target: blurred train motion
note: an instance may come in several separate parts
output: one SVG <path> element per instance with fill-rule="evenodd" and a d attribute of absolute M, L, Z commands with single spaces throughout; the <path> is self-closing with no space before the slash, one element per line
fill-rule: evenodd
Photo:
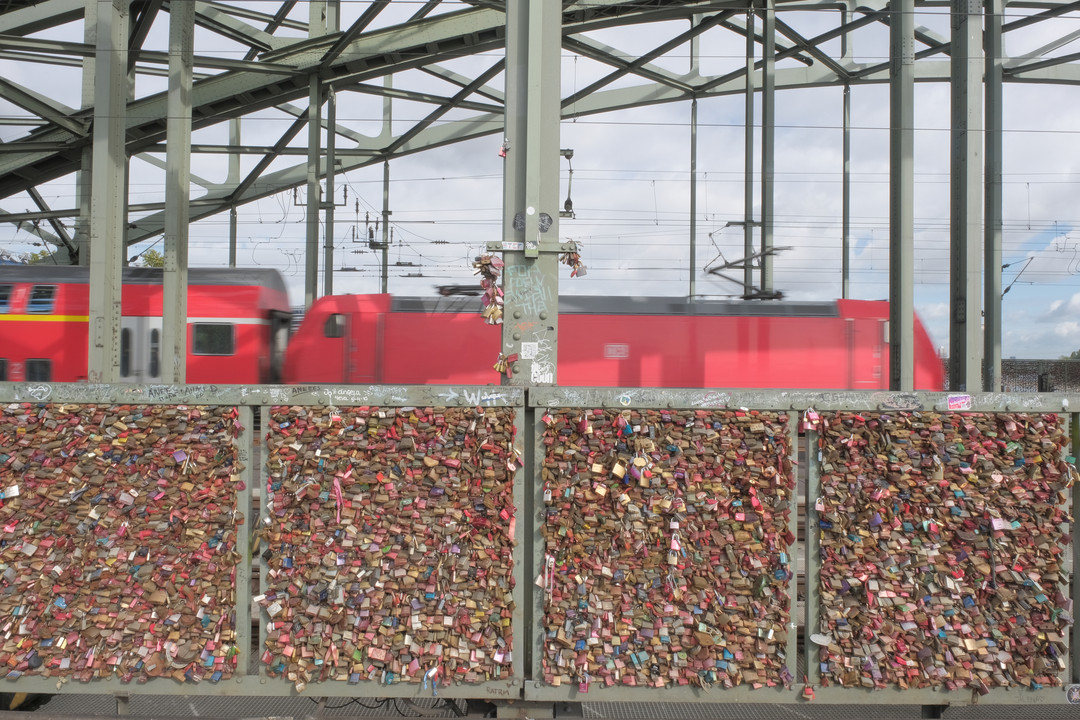
<path fill-rule="evenodd" d="M 888 388 L 888 302 L 843 300 L 823 303 L 688 301 L 667 298 L 565 297 L 559 301 L 558 352 L 558 384 L 563 386 L 879 389 Z M 502 330 L 479 319 L 480 298 L 406 298 L 387 295 L 340 295 L 317 299 L 290 341 L 285 366 L 286 383 L 498 384 L 501 379 L 492 367 L 499 357 Z M 924 327 L 915 319 L 915 388 L 941 390 L 945 372 Z M 530 347 L 536 361 L 555 361 L 546 347 Z M 515 329 L 527 340 L 536 326 L 523 324 Z"/>
<path fill-rule="evenodd" d="M 277 270 L 213 268 L 193 268 L 188 271 L 187 379 L 188 383 L 261 383 L 280 382 L 291 317 L 286 286 Z M 0 265 L 0 380 L 71 382 L 87 380 L 89 329 L 89 268 L 72 266 Z M 172 358 L 162 358 L 162 269 L 125 267 L 122 274 L 120 349 L 121 382 L 160 383 L 162 363 Z"/>
<path fill-rule="evenodd" d="M 566 386 L 876 389 L 888 388 L 887 302 L 843 300 L 818 303 L 696 301 L 661 298 L 564 297 L 559 304 L 558 384 Z M 480 298 L 406 298 L 380 294 L 327 296 L 317 300 L 289 339 L 290 314 L 285 284 L 277 271 L 260 269 L 189 269 L 187 383 L 499 384 L 501 376 L 492 368 L 499 356 L 502 328 L 486 324 L 479 316 Z M 87 267 L 0 266 L 0 380 L 66 382 L 87 380 L 89 283 Z M 161 380 L 162 270 L 129 267 L 123 271 L 120 367 L 123 382 L 153 383 Z M 923 326 L 915 319 L 915 388 L 942 390 L 945 371 Z M 535 366 L 553 366 L 556 359 L 541 342 L 529 347 Z M 523 323 L 514 328 L 527 343 L 538 327 Z"/>

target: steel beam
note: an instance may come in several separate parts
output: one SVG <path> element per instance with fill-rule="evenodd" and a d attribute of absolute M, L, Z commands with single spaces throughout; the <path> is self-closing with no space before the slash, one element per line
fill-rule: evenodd
<path fill-rule="evenodd" d="M 754 191 L 753 175 L 754 163 L 754 131 L 755 59 L 756 50 L 755 43 L 755 15 L 753 1 L 747 9 L 746 26 L 744 120 L 744 256 L 745 260 L 743 286 L 744 295 L 749 295 L 754 287 L 754 268 L 751 259 L 755 252 L 753 233 L 754 223 L 753 219 Z"/>
<path fill-rule="evenodd" d="M 124 138 L 128 90 L 126 77 L 128 4 L 122 0 L 97 0 L 95 85 L 91 206 L 90 300 L 89 305 L 90 337 L 88 356 L 88 378 L 91 382 L 114 383 L 120 380 L 121 269 L 125 244 L 124 192 L 127 160 Z"/>
<path fill-rule="evenodd" d="M 1002 28 L 1004 0 L 985 0 L 984 13 L 985 20 L 984 41 L 985 71 L 984 82 L 985 128 L 984 201 L 985 222 L 984 227 L 984 347 L 983 390 L 999 393 L 1002 389 L 1002 231 L 1003 187 L 1002 183 L 1003 131 L 1002 65 L 1003 59 Z"/>
<path fill-rule="evenodd" d="M 161 378 L 164 383 L 181 384 L 186 383 L 188 261 L 190 178 L 191 99 L 195 8 L 194 3 L 173 3 L 169 13 L 169 50 L 171 58 L 169 78 L 169 109 L 167 134 L 164 254 L 162 340 L 158 349 L 162 356 Z"/>
<path fill-rule="evenodd" d="M 307 179 L 305 269 L 305 294 L 304 303 L 305 309 L 309 309 L 318 295 L 318 249 L 319 227 L 320 187 L 319 181 L 321 158 L 321 114 L 322 92 L 319 75 L 313 72 L 309 79 L 308 130 L 306 174 Z"/>
<path fill-rule="evenodd" d="M 907 391 L 914 390 L 914 317 L 913 296 L 914 174 L 913 167 L 914 145 L 914 0 L 893 0 L 890 27 L 890 318 L 889 330 L 890 350 L 890 389 Z"/>
<path fill-rule="evenodd" d="M 774 175 L 775 153 L 775 38 L 776 31 L 774 0 L 763 0 L 762 18 L 763 22 L 762 37 L 762 49 L 763 65 L 762 69 L 761 172 L 761 230 L 760 291 L 766 296 L 774 291 L 774 259 L 772 251 L 774 244 Z"/>
<path fill-rule="evenodd" d="M 502 356 L 518 359 L 510 364 L 511 372 L 503 376 L 504 385 L 551 385 L 557 382 L 556 368 L 558 320 L 559 172 L 560 62 L 562 20 L 560 4 L 508 0 L 506 11 L 506 77 L 505 154 L 503 213 L 504 267 L 505 318 L 502 330 Z"/>
<path fill-rule="evenodd" d="M 952 0 L 951 166 L 950 171 L 951 205 L 950 322 L 949 389 L 974 391 L 982 388 L 981 244 L 982 238 L 982 143 L 981 86 L 983 67 L 979 0 Z"/>

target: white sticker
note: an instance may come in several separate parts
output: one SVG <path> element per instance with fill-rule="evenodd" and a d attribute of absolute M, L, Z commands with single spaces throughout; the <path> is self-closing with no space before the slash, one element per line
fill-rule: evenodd
<path fill-rule="evenodd" d="M 522 359 L 529 360 L 535 359 L 538 353 L 539 343 L 537 342 L 522 342 L 521 347 L 520 356 Z"/>

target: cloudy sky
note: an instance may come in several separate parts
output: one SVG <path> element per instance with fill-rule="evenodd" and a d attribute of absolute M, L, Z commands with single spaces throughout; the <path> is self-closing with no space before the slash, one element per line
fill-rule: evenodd
<path fill-rule="evenodd" d="M 560 291 L 573 294 L 686 295 L 689 285 L 690 104 L 678 103 L 563 121 L 560 145 L 574 150 L 572 196 L 576 218 L 561 220 L 560 237 L 580 242 L 588 276 L 572 279 L 564 268 Z M 1074 235 L 1080 175 L 1080 136 L 1070 109 L 1080 107 L 1080 87 L 1011 83 L 1005 87 L 1004 226 L 1004 356 L 1058 358 L 1080 348 L 1080 241 Z M 390 291 L 397 294 L 430 295 L 438 285 L 474 282 L 470 260 L 500 234 L 502 171 L 500 134 L 392 161 L 390 196 L 394 240 L 390 255 Z M 776 93 L 775 245 L 790 247 L 775 259 L 776 287 L 792 300 L 836 298 L 841 294 L 841 90 L 824 87 Z M 915 227 L 917 311 L 939 347 L 948 348 L 949 92 L 943 84 L 916 86 Z M 698 109 L 697 293 L 729 297 L 740 290 L 704 272 L 718 262 L 742 258 L 742 234 L 743 206 L 743 97 L 703 99 Z M 888 87 L 863 84 L 852 88 L 851 297 L 863 299 L 888 299 Z M 239 208 L 239 264 L 278 267 L 288 279 L 294 304 L 302 304 L 306 191 L 301 187 Z M 382 166 L 339 175 L 335 228 L 335 292 L 365 293 L 379 290 L 379 257 L 360 242 L 382 207 Z M 193 224 L 190 243 L 193 266 L 227 263 L 228 217 L 218 216 Z M 742 39 L 717 29 L 702 39 L 701 74 L 714 75 L 744 63 Z M 361 134 L 380 132 L 381 100 L 340 93 L 338 122 Z M 687 28 L 685 24 L 671 23 L 630 31 L 605 31 L 596 37 L 632 56 Z M 1007 53 L 1018 56 L 1072 31 L 1078 19 L 1066 17 L 1055 27 L 1045 24 L 1008 36 Z M 165 179 L 160 169 L 136 159 L 132 164 L 132 203 L 162 198 Z M 269 110 L 243 123 L 243 143 L 271 144 L 292 119 Z M 562 67 L 564 95 L 584 87 L 609 69 L 563 51 Z M 854 41 L 857 61 L 884 59 L 888 45 L 887 29 L 873 26 Z M 820 13 L 784 14 L 784 20 L 810 37 L 836 22 Z M 0 231 L 0 249 L 33 250 L 32 237 L 8 225 Z M 220 155 L 192 168 L 209 182 L 225 182 L 227 163 Z M 948 35 L 948 17 L 920 12 L 915 22 Z M 394 117 L 400 121 L 420 118 L 427 108 L 403 102 L 394 104 Z M 690 63 L 685 46 L 657 63 L 682 73 Z M 49 188 L 55 206 L 69 207 L 70 178 Z M 497 60 L 496 54 L 460 60 L 459 70 L 470 72 Z M 224 127 L 196 132 L 194 142 L 225 142 Z M 139 94 L 160 91 L 163 79 L 140 78 Z M 22 197 L 0 202 L 10 212 L 33 206 Z M 560 199 L 566 198 L 569 165 L 563 159 Z M 20 130 L 0 126 L 0 138 L 11 140 Z M 6 78 L 27 72 L 25 65 L 7 67 Z M 136 250 L 162 244 L 154 239 Z"/>

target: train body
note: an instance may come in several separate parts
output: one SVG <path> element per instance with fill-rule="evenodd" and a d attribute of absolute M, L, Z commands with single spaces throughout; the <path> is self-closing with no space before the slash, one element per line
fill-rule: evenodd
<path fill-rule="evenodd" d="M 291 316 L 286 287 L 278 271 L 259 269 L 195 268 L 188 270 L 187 383 L 255 383 L 280 381 Z M 74 382 L 87 380 L 89 329 L 89 269 L 82 266 L 0 265 L 0 380 L 19 381 Z M 122 275 L 120 346 L 120 381 L 152 384 L 161 380 L 162 359 L 162 270 L 151 268 L 124 268 Z"/>
<path fill-rule="evenodd" d="M 833 389 L 882 389 L 888 386 L 887 302 L 843 300 L 817 303 L 688 301 L 667 298 L 568 297 L 559 300 L 558 384 L 568 386 L 665 387 L 739 387 Z M 493 367 L 499 356 L 502 328 L 486 324 L 479 316 L 479 298 L 407 298 L 383 294 L 327 296 L 316 300 L 290 340 L 290 313 L 286 288 L 279 272 L 262 269 L 196 268 L 189 269 L 187 383 L 200 383 L 499 384 L 500 376 Z M 0 381 L 74 382 L 87 380 L 89 284 L 87 267 L 0 265 Z M 152 383 L 161 381 L 162 270 L 128 267 L 123 271 L 120 372 L 122 382 Z M 941 390 L 944 369 L 923 326 L 915 319 L 915 388 Z M 556 357 L 542 342 L 527 344 L 538 328 L 521 322 L 514 330 L 521 333 L 536 368 L 554 370 Z"/>
<path fill-rule="evenodd" d="M 557 382 L 564 386 L 809 388 L 818 389 L 886 389 L 889 377 L 888 302 L 844 300 L 820 303 L 687 301 L 669 298 L 566 297 L 559 300 Z M 492 368 L 499 356 L 502 328 L 485 324 L 478 315 L 478 298 L 408 298 L 379 294 L 327 296 L 315 301 L 288 345 L 284 381 L 292 383 L 422 384 L 498 384 L 501 376 Z M 944 368 L 926 331 L 915 318 L 915 388 L 941 391 L 944 383 Z M 556 361 L 549 349 L 538 343 L 529 347 L 535 363 L 551 365 Z M 526 339 L 535 335 L 536 326 L 523 324 L 514 328 Z"/>

